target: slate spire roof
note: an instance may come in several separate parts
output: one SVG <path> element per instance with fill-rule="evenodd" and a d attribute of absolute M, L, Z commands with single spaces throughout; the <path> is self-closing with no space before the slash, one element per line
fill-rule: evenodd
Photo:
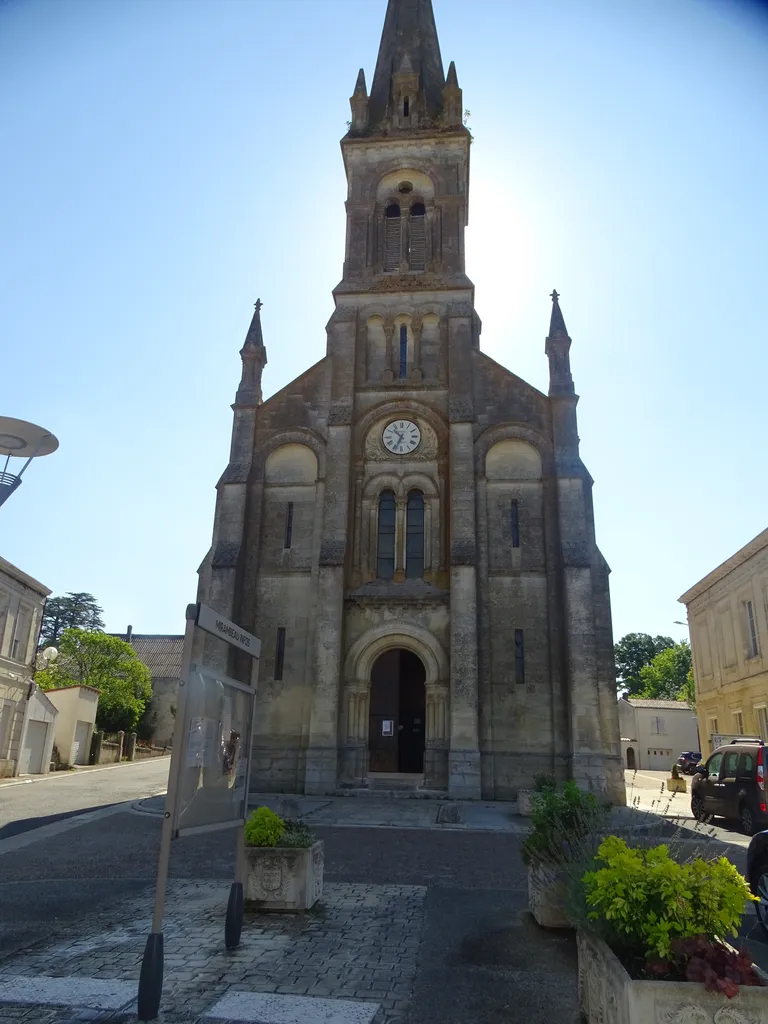
<path fill-rule="evenodd" d="M 549 332 L 549 336 L 553 337 L 558 334 L 569 336 L 565 325 L 563 315 L 559 303 L 559 295 L 555 289 L 551 294 L 552 302 L 552 308 Z"/>
<path fill-rule="evenodd" d="M 391 92 L 392 75 L 410 65 L 420 77 L 420 90 L 425 99 L 427 113 L 434 118 L 442 109 L 442 90 L 445 84 L 445 79 L 437 32 L 431 0 L 388 0 L 388 4 L 370 96 L 370 123 L 377 124 L 386 114 Z"/>

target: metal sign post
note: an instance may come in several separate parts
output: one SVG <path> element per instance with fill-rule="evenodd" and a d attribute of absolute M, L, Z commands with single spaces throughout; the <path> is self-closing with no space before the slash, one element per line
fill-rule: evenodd
<path fill-rule="evenodd" d="M 238 947 L 243 921 L 245 868 L 244 827 L 247 809 L 255 699 L 254 688 L 191 662 L 196 627 L 210 633 L 243 650 L 258 661 L 261 641 L 206 606 L 197 604 L 187 607 L 182 667 L 158 865 L 152 929 L 145 946 L 138 989 L 138 1018 L 142 1021 L 154 1020 L 158 1016 L 163 982 L 163 915 L 172 840 L 183 835 L 236 827 L 236 874 L 230 889 L 225 926 L 225 943 L 228 950 Z"/>

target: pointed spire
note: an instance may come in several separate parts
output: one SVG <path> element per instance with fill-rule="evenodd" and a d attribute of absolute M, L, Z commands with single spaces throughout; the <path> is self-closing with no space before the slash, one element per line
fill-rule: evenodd
<path fill-rule="evenodd" d="M 442 91 L 443 101 L 443 121 L 446 126 L 458 126 L 462 124 L 463 114 L 463 108 L 462 91 L 458 84 L 455 62 L 451 61 L 445 84 Z"/>
<path fill-rule="evenodd" d="M 242 371 L 240 384 L 234 403 L 239 406 L 251 406 L 261 404 L 262 398 L 261 380 L 264 367 L 267 363 L 267 354 L 263 339 L 260 313 L 263 303 L 257 299 L 253 316 L 243 347 L 240 351 L 242 363 Z"/>
<path fill-rule="evenodd" d="M 559 303 L 559 296 L 556 290 L 551 293 L 552 307 L 549 332 L 545 345 L 545 352 L 549 360 L 550 376 L 550 382 L 549 393 L 550 397 L 565 396 L 573 396 L 575 392 L 570 367 L 570 359 L 569 355 L 571 340 L 567 332 L 562 312 Z"/>
<path fill-rule="evenodd" d="M 357 78 L 353 94 L 354 97 L 367 97 L 367 89 L 364 69 L 360 68 Z"/>
<path fill-rule="evenodd" d="M 387 9 L 370 97 L 370 119 L 372 124 L 378 124 L 386 115 L 390 101 L 393 74 L 400 72 L 405 58 L 410 64 L 412 72 L 420 76 L 419 88 L 427 116 L 434 119 L 442 109 L 442 91 L 445 81 L 438 37 L 431 0 L 388 0 Z"/>
<path fill-rule="evenodd" d="M 446 87 L 459 88 L 458 79 L 454 60 L 450 62 L 448 73 L 446 79 Z"/>
<path fill-rule="evenodd" d="M 559 295 L 555 289 L 550 296 L 552 300 L 552 308 L 549 333 L 550 338 L 559 334 L 568 337 L 568 335 L 559 303 Z"/>

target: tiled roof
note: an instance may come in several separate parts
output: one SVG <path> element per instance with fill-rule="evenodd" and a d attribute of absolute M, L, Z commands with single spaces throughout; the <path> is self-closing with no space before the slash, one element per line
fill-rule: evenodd
<path fill-rule="evenodd" d="M 148 667 L 153 678 L 178 678 L 181 672 L 184 635 L 153 635 L 133 633 L 130 638 L 130 643 L 140 660 Z M 124 640 L 128 639 L 125 633 L 119 634 L 109 634 Z"/>
<path fill-rule="evenodd" d="M 689 704 L 685 701 L 652 699 L 643 699 L 626 697 L 625 699 L 632 707 L 637 708 L 660 709 L 692 710 Z"/>

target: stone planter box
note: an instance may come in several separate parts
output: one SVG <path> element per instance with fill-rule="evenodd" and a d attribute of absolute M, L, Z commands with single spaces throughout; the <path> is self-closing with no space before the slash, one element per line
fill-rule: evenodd
<path fill-rule="evenodd" d="M 577 936 L 580 1009 L 587 1024 L 696 1024 L 768 1024 L 768 988 L 743 986 L 731 1000 L 721 994 L 707 992 L 701 983 L 642 980 L 633 980 L 618 959 L 604 942 L 579 932 Z"/>
<path fill-rule="evenodd" d="M 532 865 L 528 869 L 529 910 L 539 925 L 548 928 L 571 928 L 571 924 L 566 916 L 564 907 L 565 897 L 565 880 L 561 871 L 545 865 Z"/>
<path fill-rule="evenodd" d="M 666 783 L 666 788 L 668 792 L 673 793 L 679 792 L 686 793 L 687 791 L 687 784 L 685 779 L 681 777 L 677 779 L 670 777 Z"/>
<path fill-rule="evenodd" d="M 323 841 L 317 841 L 309 848 L 245 847 L 247 870 L 244 897 L 251 905 L 266 912 L 295 912 L 309 909 L 321 898 L 323 889 L 324 849 Z"/>
<path fill-rule="evenodd" d="M 534 790 L 528 789 L 520 789 L 518 792 L 518 814 L 522 816 L 529 817 L 532 815 Z"/>

